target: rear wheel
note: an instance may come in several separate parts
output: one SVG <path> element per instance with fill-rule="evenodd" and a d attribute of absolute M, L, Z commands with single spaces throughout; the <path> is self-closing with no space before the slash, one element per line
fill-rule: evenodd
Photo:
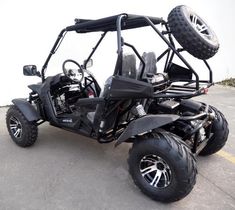
<path fill-rule="evenodd" d="M 212 131 L 213 135 L 207 144 L 204 148 L 199 154 L 199 155 L 204 156 L 213 154 L 220 150 L 225 144 L 227 140 L 229 132 L 228 124 L 227 121 L 222 113 L 214 107 L 212 106 L 210 106 L 210 110 L 215 114 L 215 118 L 212 124 L 211 133 Z"/>
<path fill-rule="evenodd" d="M 14 104 L 13 106 L 11 106 L 7 112 L 6 118 L 6 122 L 8 130 L 9 133 L 13 141 L 19 146 L 24 147 L 28 147 L 34 144 L 37 138 L 38 130 L 36 123 L 37 122 L 29 122 L 21 112 Z"/>
<path fill-rule="evenodd" d="M 130 173 L 135 183 L 143 193 L 155 200 L 165 202 L 171 202 L 179 200 L 186 196 L 192 189 L 196 181 L 196 163 L 194 157 L 190 151 L 180 139 L 173 134 L 163 131 L 165 132 L 155 133 L 153 137 L 145 139 L 141 139 L 134 143 L 129 155 L 129 159 L 128 160 Z"/>

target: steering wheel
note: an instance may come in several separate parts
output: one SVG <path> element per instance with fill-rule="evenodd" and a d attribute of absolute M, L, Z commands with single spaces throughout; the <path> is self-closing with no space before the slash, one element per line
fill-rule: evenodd
<path fill-rule="evenodd" d="M 66 76 L 73 81 L 78 83 L 82 82 L 82 81 L 84 77 L 84 72 L 81 66 L 75 61 L 71 59 L 69 59 L 64 61 L 62 67 L 64 75 Z M 66 65 L 68 66 L 70 67 L 66 67 Z"/>

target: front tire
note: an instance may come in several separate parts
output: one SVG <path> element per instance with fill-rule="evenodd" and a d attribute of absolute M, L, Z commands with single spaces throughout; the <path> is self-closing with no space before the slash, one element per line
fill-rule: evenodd
<path fill-rule="evenodd" d="M 152 138 L 140 139 L 135 143 L 130 151 L 128 162 L 129 164 L 129 171 L 135 183 L 144 194 L 157 201 L 166 202 L 171 202 L 179 200 L 183 198 L 190 193 L 196 181 L 196 175 L 197 171 L 195 158 L 191 152 L 183 142 L 175 135 L 165 131 L 158 133 L 154 133 Z"/>
<path fill-rule="evenodd" d="M 7 112 L 6 117 L 6 122 L 8 130 L 9 133 L 12 139 L 18 146 L 23 147 L 28 147 L 34 144 L 37 138 L 38 133 L 38 129 L 36 123 L 37 122 L 32 122 L 28 121 L 19 109 L 14 105 L 12 106 L 11 106 Z"/>

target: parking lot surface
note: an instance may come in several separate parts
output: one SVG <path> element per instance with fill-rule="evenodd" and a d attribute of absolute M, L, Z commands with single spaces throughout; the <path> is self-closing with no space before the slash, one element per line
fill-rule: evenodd
<path fill-rule="evenodd" d="M 198 167 L 198 171 L 197 182 L 193 190 L 187 197 L 180 201 L 169 204 L 163 204 L 152 200 L 142 194 L 134 184 L 128 172 L 128 168 L 126 160 L 128 156 L 128 151 L 131 145 L 127 144 L 123 144 L 115 149 L 113 143 L 102 145 L 91 139 L 50 126 L 46 123 L 39 127 L 39 132 L 38 139 L 34 146 L 27 148 L 21 148 L 15 145 L 11 140 L 6 129 L 5 122 L 5 116 L 7 108 L 0 108 L 0 210 L 22 209 L 37 210 L 50 210 L 97 209 L 118 209 L 138 210 L 165 209 L 227 209 L 235 209 L 235 105 L 235 89 L 218 86 L 215 86 L 209 89 L 209 94 L 194 99 L 206 102 L 216 107 L 224 113 L 229 123 L 230 132 L 228 142 L 221 152 L 208 157 L 198 157 L 197 161 Z"/>

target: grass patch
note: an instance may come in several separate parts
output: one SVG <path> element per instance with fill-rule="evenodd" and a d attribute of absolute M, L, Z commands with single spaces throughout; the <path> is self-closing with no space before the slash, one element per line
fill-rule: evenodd
<path fill-rule="evenodd" d="M 228 86 L 235 87 L 235 78 L 228 78 L 230 79 L 226 79 L 222 81 L 216 83 L 218 84 Z"/>

